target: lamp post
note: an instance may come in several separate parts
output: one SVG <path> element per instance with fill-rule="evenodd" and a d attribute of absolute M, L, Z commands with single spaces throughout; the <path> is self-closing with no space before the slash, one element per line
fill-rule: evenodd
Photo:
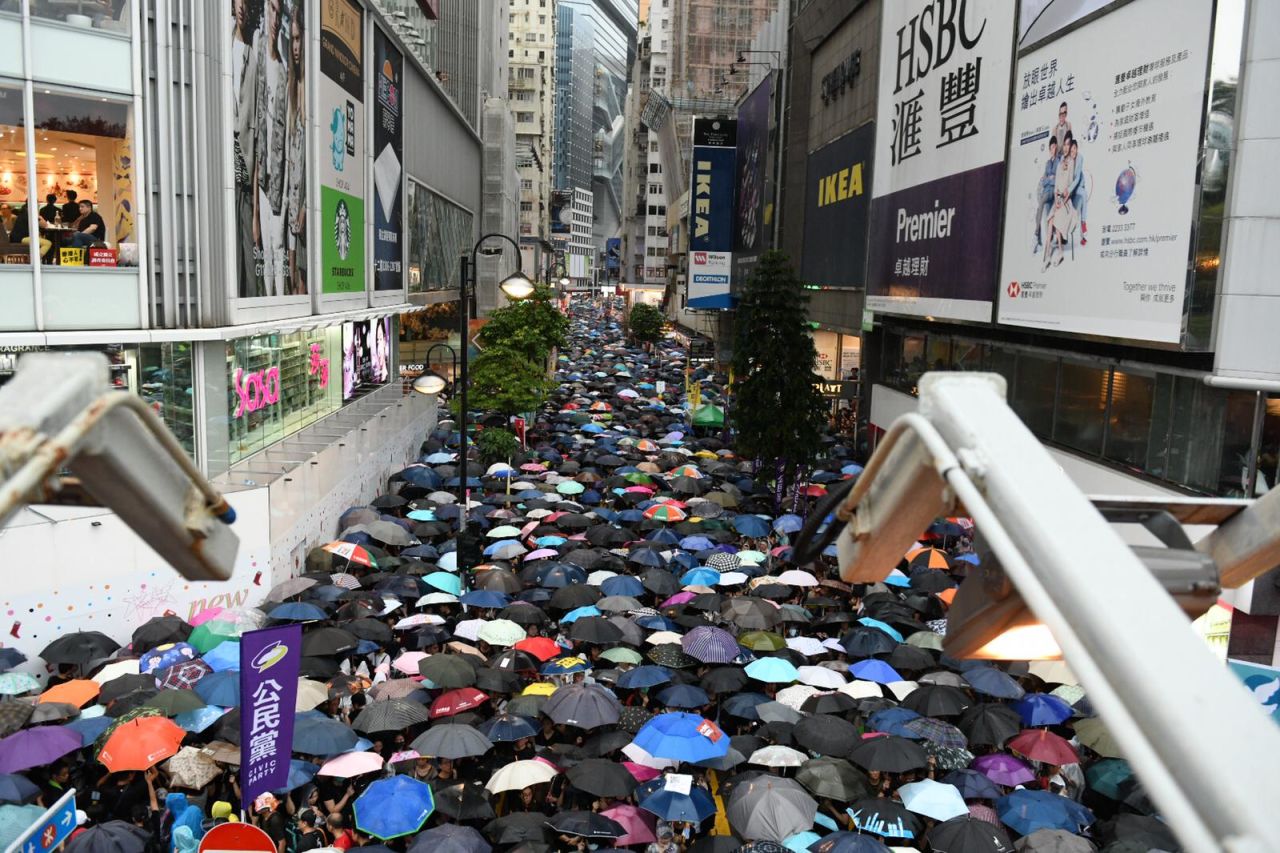
<path fill-rule="evenodd" d="M 457 469 L 461 510 L 457 547 L 459 572 L 469 568 L 470 527 L 467 516 L 469 499 L 468 474 L 468 435 L 467 428 L 469 367 L 469 326 L 471 298 L 474 293 L 477 258 L 481 245 L 493 238 L 505 240 L 515 248 L 516 272 L 501 281 L 498 286 L 511 301 L 522 301 L 533 294 L 535 286 L 523 273 L 521 256 L 518 243 L 508 235 L 497 233 L 488 233 L 479 238 L 469 255 L 462 254 L 459 287 L 459 330 L 460 338 L 456 384 L 458 390 L 460 439 L 459 462 Z M 430 396 L 438 395 L 445 386 L 444 378 L 428 368 L 413 384 L 414 391 Z"/>

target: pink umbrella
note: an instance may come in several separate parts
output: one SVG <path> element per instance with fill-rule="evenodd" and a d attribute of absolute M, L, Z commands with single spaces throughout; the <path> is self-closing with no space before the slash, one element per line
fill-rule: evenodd
<path fill-rule="evenodd" d="M 522 538 L 530 535 L 538 526 L 538 522 L 536 519 L 525 524 L 520 530 L 520 535 Z"/>
<path fill-rule="evenodd" d="M 353 752 L 337 756 L 327 761 L 318 771 L 317 775 L 344 778 L 350 778 L 368 773 L 382 771 L 384 764 L 383 759 L 379 754 L 370 752 Z"/>
<path fill-rule="evenodd" d="M 524 561 L 528 561 L 548 558 L 558 556 L 558 552 L 552 549 L 546 548 L 542 548 L 526 554 L 523 558 Z"/>
<path fill-rule="evenodd" d="M 418 664 L 422 660 L 429 656 L 423 652 L 412 651 L 401 654 L 392 664 L 396 670 L 409 675 L 416 675 L 420 674 Z"/>
<path fill-rule="evenodd" d="M 189 620 L 188 624 L 194 627 L 214 619 L 221 615 L 224 611 L 224 608 L 215 606 L 206 608 L 202 610 Z"/>
<path fill-rule="evenodd" d="M 661 775 L 660 770 L 630 761 L 625 761 L 621 763 L 637 781 L 641 783 L 654 779 Z"/>
<path fill-rule="evenodd" d="M 696 596 L 693 592 L 683 591 L 675 594 L 663 602 L 660 606 L 664 608 L 667 607 L 685 603 L 693 600 Z"/>
<path fill-rule="evenodd" d="M 650 487 L 639 485 L 634 485 L 626 488 L 623 492 L 632 493 L 654 494 L 654 489 Z"/>
<path fill-rule="evenodd" d="M 656 841 L 655 828 L 656 817 L 644 812 L 634 805 L 620 805 L 601 812 L 602 815 L 615 821 L 624 827 L 626 833 L 615 840 L 616 847 L 621 847 L 637 844 L 645 844 Z"/>

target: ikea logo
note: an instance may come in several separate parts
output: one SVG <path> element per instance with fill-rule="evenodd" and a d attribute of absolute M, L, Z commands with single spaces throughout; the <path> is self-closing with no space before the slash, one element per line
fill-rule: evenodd
<path fill-rule="evenodd" d="M 859 162 L 833 173 L 818 178 L 818 207 L 823 207 L 837 202 L 844 201 L 863 194 L 863 164 Z"/>
<path fill-rule="evenodd" d="M 706 238 L 710 230 L 710 224 L 709 215 L 711 211 L 711 180 L 712 162 L 707 160 L 696 160 L 695 164 L 694 177 L 694 238 Z"/>

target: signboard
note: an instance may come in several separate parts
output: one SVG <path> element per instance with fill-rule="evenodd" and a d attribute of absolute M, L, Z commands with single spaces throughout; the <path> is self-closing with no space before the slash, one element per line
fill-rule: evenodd
<path fill-rule="evenodd" d="M 301 654 L 301 625 L 290 624 L 248 632 L 240 638 L 241 738 L 240 784 L 243 810 L 248 812 L 258 795 L 286 786 L 288 778 Z"/>
<path fill-rule="evenodd" d="M 1069 3 L 1057 2 L 1053 0 L 1020 0 L 1018 43 L 1019 51 L 1053 35 L 1062 29 L 1081 19 L 1098 11 L 1116 0 L 1073 0 Z"/>
<path fill-rule="evenodd" d="M 348 322 L 343 325 L 343 401 L 348 400 L 361 389 L 386 383 L 389 379 L 391 324 L 390 316 L 376 320 Z"/>
<path fill-rule="evenodd" d="M 693 126 L 692 173 L 690 186 L 689 239 L 689 251 L 731 252 L 733 248 L 733 224 L 735 167 L 736 122 L 729 119 L 695 118 Z"/>
<path fill-rule="evenodd" d="M 93 267 L 114 267 L 118 266 L 116 249 L 107 247 L 90 247 L 86 249 L 88 266 Z"/>
<path fill-rule="evenodd" d="M 1260 664 L 1228 659 L 1227 664 L 1229 668 L 1242 682 L 1255 700 L 1274 721 L 1280 724 L 1280 669 Z"/>
<path fill-rule="evenodd" d="M 1011 63 L 1016 5 L 1008 0 L 900 0 L 883 7 L 866 305 L 874 311 L 978 321 L 989 321 L 998 265 L 997 242 L 1000 221 Z"/>
<path fill-rule="evenodd" d="M 84 258 L 85 252 L 83 248 L 77 247 L 68 247 L 64 246 L 59 248 L 59 266 L 84 266 L 85 262 Z"/>
<path fill-rule="evenodd" d="M 403 179 L 403 120 L 402 116 L 403 56 L 381 29 L 375 28 L 373 45 L 375 85 L 373 141 L 374 159 L 373 169 L 376 201 L 374 208 L 374 290 L 397 290 L 403 288 Z"/>
<path fill-rule="evenodd" d="M 814 383 L 814 386 L 823 397 L 828 399 L 851 400 L 857 399 L 857 382 L 845 380 L 827 380 Z"/>
<path fill-rule="evenodd" d="M 230 76 L 230 141 L 234 224 L 231 237 L 234 244 L 236 293 L 240 299 L 308 294 L 306 212 L 309 208 L 307 164 L 311 158 L 309 151 L 306 70 L 308 37 L 305 16 L 292 13 L 300 4 L 272 3 L 258 4 L 259 14 L 235 14 L 242 4 L 228 3 L 231 37 Z"/>
<path fill-rule="evenodd" d="M 837 379 L 837 350 L 839 339 L 836 332 L 825 330 L 812 330 L 811 335 L 815 351 L 815 361 L 813 367 L 813 371 L 820 376 L 829 379 Z"/>
<path fill-rule="evenodd" d="M 7 853 L 47 853 L 56 849 L 70 836 L 77 826 L 75 792 L 74 788 L 67 791 L 24 832 L 12 841 L 6 849 Z"/>
<path fill-rule="evenodd" d="M 259 828 L 245 823 L 228 823 L 213 826 L 202 838 L 197 853 L 232 853 L 232 851 L 253 851 L 253 853 L 276 853 L 277 847 L 266 832 Z"/>
<path fill-rule="evenodd" d="M 689 280 L 686 307 L 695 310 L 705 310 L 731 308 L 734 304 L 730 291 L 732 264 L 732 254 L 728 252 L 692 251 L 689 254 Z"/>
<path fill-rule="evenodd" d="M 325 142 L 320 159 L 322 289 L 325 294 L 361 292 L 365 289 L 365 218 L 364 213 L 365 181 L 364 74 L 363 60 L 364 26 L 363 9 L 356 0 L 325 0 L 321 4 L 319 111 L 320 126 Z"/>
<path fill-rule="evenodd" d="M 734 279 L 741 284 L 750 275 L 760 254 L 767 248 L 768 236 L 766 224 L 772 217 L 772 210 L 767 208 L 769 173 L 768 167 L 773 78 L 771 73 L 741 102 L 737 115 L 735 163 L 736 187 L 734 226 Z"/>
<path fill-rule="evenodd" d="M 810 153 L 807 160 L 801 277 L 808 284 L 829 287 L 862 287 L 865 283 L 867 236 L 870 207 L 872 153 L 875 141 L 875 124 L 870 122 Z"/>
<path fill-rule="evenodd" d="M 998 320 L 1002 324 L 1167 343 L 1180 342 L 1195 208 L 1213 0 L 1137 0 L 1090 22 L 1022 58 L 1018 63 L 1008 164 L 1009 175 Z M 1144 35 L 1136 45 L 1131 35 L 1139 30 Z M 1158 16 L 1167 26 L 1148 26 Z"/>

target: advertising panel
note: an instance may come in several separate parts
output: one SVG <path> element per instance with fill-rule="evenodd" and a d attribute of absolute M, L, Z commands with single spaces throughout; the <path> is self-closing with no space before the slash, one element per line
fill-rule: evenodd
<path fill-rule="evenodd" d="M 231 2 L 231 116 L 234 226 L 236 293 L 239 298 L 304 295 L 308 292 L 306 211 L 308 203 L 306 62 L 306 23 L 301 4 L 287 0 L 270 0 L 256 4 Z"/>
<path fill-rule="evenodd" d="M 1118 0 L 1020 0 L 1018 51 L 1052 36 L 1064 28 L 1084 18 L 1117 1 Z"/>
<path fill-rule="evenodd" d="M 1009 155 L 1009 180 L 998 320 L 1002 324 L 1167 343 L 1180 342 L 1191 244 L 1213 0 L 1135 0 L 1023 57 L 1018 64 Z M 1167 21 L 1168 26 L 1148 27 L 1155 16 Z"/>
<path fill-rule="evenodd" d="M 320 123 L 326 142 L 320 161 L 322 290 L 325 294 L 360 292 L 365 289 L 365 178 L 364 77 L 363 60 L 364 24 L 362 8 L 356 0 L 321 0 L 320 66 L 321 76 L 319 88 Z"/>
<path fill-rule="evenodd" d="M 695 118 L 693 128 L 691 199 L 689 218 L 689 251 L 731 252 L 733 248 L 733 213 L 735 170 L 736 121 L 725 119 Z"/>
<path fill-rule="evenodd" d="M 828 287 L 862 287 L 865 282 L 867 234 L 870 203 L 872 154 L 875 138 L 875 124 L 869 123 L 815 150 L 808 156 L 801 277 L 807 284 Z"/>
<path fill-rule="evenodd" d="M 375 95 L 373 128 L 375 203 L 374 290 L 397 290 L 404 288 L 402 227 L 403 219 L 402 191 L 403 133 L 402 108 L 403 56 L 382 31 L 375 27 L 374 40 Z"/>
<path fill-rule="evenodd" d="M 385 317 L 377 320 L 349 322 L 343 325 L 343 401 L 350 400 L 358 391 L 386 383 L 389 379 L 391 328 L 391 317 Z"/>
<path fill-rule="evenodd" d="M 989 321 L 998 268 L 997 245 L 1004 171 L 1005 141 L 1016 6 L 1006 0 L 904 0 L 883 5 L 882 34 L 866 304 L 873 311 L 981 321 Z"/>
<path fill-rule="evenodd" d="M 730 285 L 732 266 L 732 254 L 727 252 L 706 252 L 697 251 L 689 253 L 687 309 L 716 309 L 733 307 Z"/>
<path fill-rule="evenodd" d="M 766 201 L 770 196 L 768 167 L 773 75 L 769 75 L 742 102 L 737 113 L 736 176 L 736 191 L 734 233 L 734 281 L 745 282 L 768 243 L 766 220 L 772 220 L 772 211 L 766 209 Z"/>
<path fill-rule="evenodd" d="M 240 785 L 242 802 L 247 812 L 259 795 L 285 786 L 288 780 L 301 655 L 301 625 L 291 624 L 247 632 L 240 637 L 241 743 Z"/>

